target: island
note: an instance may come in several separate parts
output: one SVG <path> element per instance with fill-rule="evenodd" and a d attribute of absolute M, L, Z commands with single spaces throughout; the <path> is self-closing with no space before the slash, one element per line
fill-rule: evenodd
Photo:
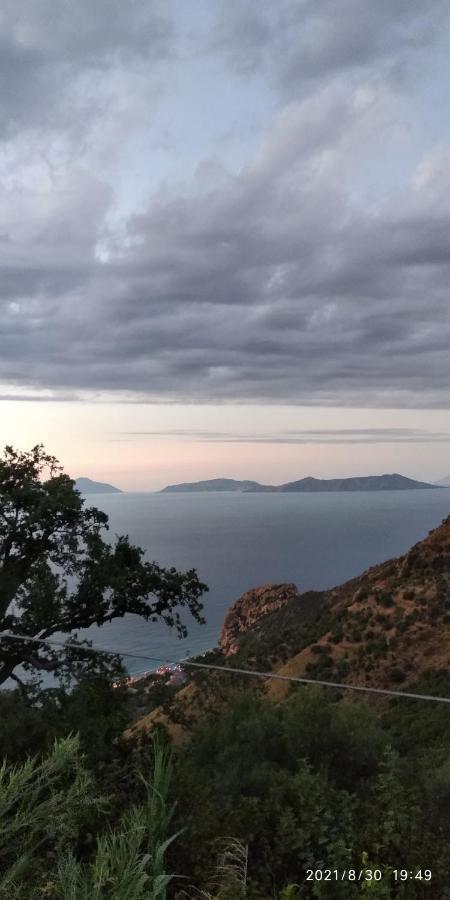
<path fill-rule="evenodd" d="M 218 478 L 204 481 L 192 482 L 170 485 L 162 489 L 159 493 L 190 492 L 240 492 L 263 489 L 263 486 L 254 481 L 245 480 L 241 481 L 227 478 Z"/>
<path fill-rule="evenodd" d="M 323 479 L 308 477 L 279 485 L 263 485 L 253 481 L 242 481 L 231 479 L 214 479 L 189 483 L 183 483 L 171 485 L 162 489 L 161 493 L 204 492 L 220 492 L 235 491 L 247 493 L 322 492 L 386 491 L 435 489 L 445 486 L 418 481 L 393 472 L 393 474 L 351 477 L 347 478 Z"/>
<path fill-rule="evenodd" d="M 98 482 L 86 477 L 79 477 L 75 479 L 75 484 L 76 488 L 80 493 L 87 494 L 123 493 L 120 489 L 108 483 Z"/>
<path fill-rule="evenodd" d="M 365 476 L 330 479 L 319 479 L 312 477 L 306 477 L 302 479 L 277 486 L 262 486 L 258 488 L 246 489 L 251 492 L 257 491 L 272 492 L 343 492 L 366 491 L 387 491 L 435 489 L 436 485 L 418 481 L 395 473 L 372 476 Z"/>

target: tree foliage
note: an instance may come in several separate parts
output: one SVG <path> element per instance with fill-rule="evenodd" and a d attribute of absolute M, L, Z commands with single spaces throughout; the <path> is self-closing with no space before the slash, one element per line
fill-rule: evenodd
<path fill-rule="evenodd" d="M 390 898 L 448 898 L 450 819 L 448 815 L 449 783 L 450 711 L 439 705 L 431 713 L 424 705 L 403 703 L 380 710 L 366 702 L 338 700 L 322 689 L 300 688 L 278 706 L 249 690 L 237 692 L 193 727 L 189 743 L 182 746 L 176 757 L 177 821 L 189 820 L 189 827 L 177 844 L 177 858 L 194 883 L 207 882 L 207 873 L 216 842 L 223 834 L 232 834 L 248 849 L 247 900 L 277 897 L 291 884 L 289 897 L 347 899 L 362 896 Z M 351 868 L 381 870 L 381 883 L 305 882 L 308 868 L 347 870 Z M 411 882 L 394 886 L 392 869 L 432 869 L 432 883 Z M 413 718 L 419 742 L 403 745 L 404 725 Z M 435 720 L 432 737 L 422 729 Z M 430 772 L 430 759 L 436 764 Z"/>
<path fill-rule="evenodd" d="M 63 473 L 56 459 L 45 452 L 41 444 L 27 452 L 21 452 L 8 445 L 0 462 L 0 685 L 10 678 L 19 680 L 18 666 L 35 675 L 45 670 L 67 678 L 80 678 L 86 674 L 120 670 L 119 657 L 109 659 L 81 650 L 76 630 L 102 625 L 132 613 L 150 621 L 161 619 L 181 636 L 186 635 L 186 627 L 179 611 L 185 609 L 198 621 L 202 621 L 200 597 L 207 588 L 199 579 L 195 570 L 182 573 L 145 560 L 143 550 L 131 544 L 127 536 L 120 536 L 113 542 L 105 540 L 104 534 L 108 527 L 108 516 L 94 507 L 87 507 L 73 480 Z M 58 648 L 17 638 L 50 639 L 57 634 L 68 635 L 63 654 Z M 82 641 L 86 649 L 90 646 L 89 641 Z"/>

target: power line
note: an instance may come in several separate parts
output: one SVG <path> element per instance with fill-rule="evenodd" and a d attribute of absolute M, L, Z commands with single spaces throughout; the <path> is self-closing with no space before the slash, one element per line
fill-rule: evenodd
<path fill-rule="evenodd" d="M 108 650 L 103 648 L 87 647 L 60 641 L 26 636 L 9 634 L 3 636 L 9 639 L 18 640 L 58 647 L 67 650 L 80 649 L 84 653 L 92 653 L 110 656 L 122 656 L 130 658 L 173 665 L 181 664 L 185 667 L 223 672 L 227 674 L 236 674 L 240 675 L 308 685 L 315 685 L 333 689 L 367 693 L 392 697 L 442 703 L 450 705 L 450 698 L 411 692 L 342 683 L 332 681 L 285 675 L 279 673 L 258 671 L 215 664 L 195 662 L 187 659 L 179 660 L 172 660 L 165 657 L 155 657 L 127 652 Z"/>

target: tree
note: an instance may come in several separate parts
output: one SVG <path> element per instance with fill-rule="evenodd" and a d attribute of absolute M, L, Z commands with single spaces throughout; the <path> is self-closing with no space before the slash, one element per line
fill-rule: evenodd
<path fill-rule="evenodd" d="M 22 680 L 16 671 L 19 666 L 36 675 L 43 671 L 71 679 L 86 675 L 121 671 L 120 657 L 105 657 L 89 651 L 91 641 L 78 641 L 76 630 L 99 626 L 130 613 L 151 621 L 162 620 L 182 637 L 188 632 L 180 616 L 180 609 L 185 608 L 197 622 L 203 622 L 200 597 L 209 588 L 200 582 L 194 569 L 181 574 L 174 568 L 161 568 L 157 563 L 144 561 L 144 550 L 130 543 L 128 536 L 120 536 L 111 544 L 102 535 L 108 528 L 108 516 L 94 507 L 85 507 L 85 502 L 56 459 L 45 451 L 43 445 L 36 445 L 31 451 L 21 452 L 7 445 L 0 463 L 0 685 L 11 677 L 21 686 Z M 50 639 L 57 634 L 69 635 L 62 650 L 29 639 Z"/>

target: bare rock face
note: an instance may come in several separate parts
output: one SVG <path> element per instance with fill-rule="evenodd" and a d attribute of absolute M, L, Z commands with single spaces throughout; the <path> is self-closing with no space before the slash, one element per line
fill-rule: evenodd
<path fill-rule="evenodd" d="M 218 646 L 227 657 L 239 651 L 239 638 L 246 632 L 250 630 L 263 618 L 284 606 L 290 601 L 299 597 L 299 592 L 295 584 L 291 583 L 267 584 L 250 590 L 241 596 L 233 605 L 228 612 L 223 625 Z"/>

